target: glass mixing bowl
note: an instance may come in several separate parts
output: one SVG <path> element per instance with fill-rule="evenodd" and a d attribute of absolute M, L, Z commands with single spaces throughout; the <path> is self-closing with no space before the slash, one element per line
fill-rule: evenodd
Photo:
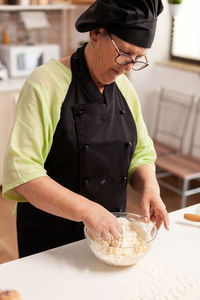
<path fill-rule="evenodd" d="M 85 226 L 84 232 L 90 248 L 96 257 L 105 263 L 117 266 L 127 266 L 135 264 L 148 253 L 153 241 L 157 234 L 157 229 L 156 225 L 152 222 L 145 223 L 142 216 L 136 214 L 125 212 L 116 212 L 112 213 L 120 220 L 118 221 L 122 224 L 123 230 L 123 234 L 118 242 L 112 240 L 112 238 L 108 241 L 99 240 L 95 240 L 91 232 Z"/>

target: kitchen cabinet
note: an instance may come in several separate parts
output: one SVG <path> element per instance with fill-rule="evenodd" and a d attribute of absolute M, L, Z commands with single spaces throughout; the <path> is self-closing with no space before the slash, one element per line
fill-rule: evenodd
<path fill-rule="evenodd" d="M 9 91 L 0 92 L 0 185 L 2 185 L 3 165 L 4 157 L 7 145 L 12 127 L 14 120 L 15 114 L 16 100 L 19 90 L 14 90 L 16 91 L 7 92 Z"/>
<path fill-rule="evenodd" d="M 76 4 L 86 4 L 90 5 L 96 1 L 94 0 L 71 0 L 71 3 Z"/>
<path fill-rule="evenodd" d="M 61 29 L 60 31 L 62 36 L 61 39 L 61 54 L 62 56 L 72 52 L 71 47 L 71 11 L 76 9 L 78 5 L 75 5 L 67 3 L 63 3 L 59 4 L 39 5 L 0 5 L 0 13 L 6 12 L 7 13 L 17 12 L 24 11 L 52 11 L 52 10 L 61 12 L 60 25 L 61 23 Z"/>

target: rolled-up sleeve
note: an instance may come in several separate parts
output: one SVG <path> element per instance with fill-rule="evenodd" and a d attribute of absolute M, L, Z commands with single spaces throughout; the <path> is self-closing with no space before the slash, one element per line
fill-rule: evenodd
<path fill-rule="evenodd" d="M 26 81 L 20 93 L 16 111 L 16 115 L 11 135 L 8 144 L 4 161 L 3 180 L 3 196 L 6 198 L 18 201 L 26 201 L 26 199 L 15 190 L 15 187 L 36 178 L 47 175 L 44 165 L 51 147 L 55 130 L 60 117 L 61 106 L 66 94 L 68 85 L 67 86 L 66 76 L 61 76 L 63 75 L 56 64 L 50 63 L 35 70 Z M 54 72 L 50 72 L 49 68 L 53 68 Z"/>
<path fill-rule="evenodd" d="M 48 111 L 42 98 L 42 93 L 28 81 L 26 81 L 20 94 L 16 113 L 16 117 L 10 138 L 4 162 L 3 183 L 3 193 L 4 197 L 13 199 L 14 200 L 25 200 L 22 196 L 17 193 L 13 188 L 32 179 L 42 176 L 46 176 L 46 172 L 44 168 L 44 163 L 47 152 L 51 143 L 52 127 L 52 123 L 49 117 Z"/>

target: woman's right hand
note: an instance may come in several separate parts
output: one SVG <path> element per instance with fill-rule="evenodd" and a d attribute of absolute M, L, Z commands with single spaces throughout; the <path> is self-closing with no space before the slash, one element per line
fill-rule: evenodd
<path fill-rule="evenodd" d="M 90 204 L 88 208 L 83 212 L 82 221 L 89 230 L 94 236 L 94 238 L 98 239 L 109 240 L 110 236 L 111 234 L 114 240 L 118 240 L 120 236 L 123 232 L 123 230 L 120 224 L 115 216 L 102 206 L 94 202 L 90 202 Z"/>
<path fill-rule="evenodd" d="M 82 221 L 97 239 L 102 238 L 100 239 L 110 240 L 110 233 L 116 241 L 122 233 L 122 228 L 116 217 L 102 206 L 78 194 L 77 194 L 62 186 L 49 177 L 47 176 L 43 176 L 25 183 L 17 187 L 16 188 L 17 192 L 24 196 L 30 203 L 36 207 L 49 213 L 60 217 L 78 222 Z"/>

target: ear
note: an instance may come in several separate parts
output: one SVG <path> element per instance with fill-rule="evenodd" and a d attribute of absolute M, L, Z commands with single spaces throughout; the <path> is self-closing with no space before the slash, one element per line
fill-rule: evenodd
<path fill-rule="evenodd" d="M 101 28 L 97 28 L 93 30 L 90 32 L 90 37 L 95 41 L 100 37 L 106 36 L 105 35 L 107 31 L 105 30 L 107 29 Z"/>

